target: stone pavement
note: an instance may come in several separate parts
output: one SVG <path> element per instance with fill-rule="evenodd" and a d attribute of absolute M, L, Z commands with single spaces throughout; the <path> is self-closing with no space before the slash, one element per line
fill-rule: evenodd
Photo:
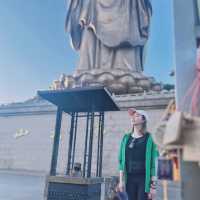
<path fill-rule="evenodd" d="M 24 175 L 16 173 L 10 172 L 4 172 L 0 171 L 0 200 L 43 200 L 43 195 L 45 183 L 45 177 L 41 175 L 42 176 L 36 175 Z"/>
<path fill-rule="evenodd" d="M 41 174 L 42 175 L 36 175 L 25 173 L 23 171 L 23 174 L 18 172 L 12 171 L 1 171 L 0 169 L 0 200 L 43 200 L 43 196 L 45 185 L 45 176 Z M 169 199 L 177 200 L 181 200 L 181 194 L 180 183 L 170 182 L 169 183 L 168 190 L 169 195 Z M 161 183 L 159 183 L 158 186 L 157 196 L 157 200 L 163 200 L 163 190 L 161 186 Z"/>

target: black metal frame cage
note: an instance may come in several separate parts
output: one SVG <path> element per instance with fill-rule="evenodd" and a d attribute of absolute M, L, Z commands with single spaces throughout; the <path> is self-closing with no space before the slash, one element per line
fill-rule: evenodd
<path fill-rule="evenodd" d="M 57 106 L 56 122 L 55 129 L 55 133 L 52 153 L 50 173 L 51 176 L 56 176 L 56 172 L 58 159 L 59 148 L 61 129 L 62 120 L 63 112 L 68 114 L 71 118 L 70 130 L 69 131 L 68 150 L 68 154 L 66 170 L 66 175 L 70 175 L 75 163 L 75 158 L 77 135 L 78 124 L 80 118 L 84 118 L 86 123 L 84 132 L 85 130 L 84 153 L 83 166 L 82 173 L 82 177 L 86 178 L 90 178 L 91 174 L 93 151 L 94 127 L 94 123 L 96 119 L 98 123 L 97 138 L 97 147 L 96 170 L 96 177 L 102 177 L 102 160 L 103 156 L 104 124 L 104 117 L 106 111 L 118 111 L 119 108 L 108 91 L 105 87 L 88 87 L 86 88 L 78 88 L 62 90 L 44 91 L 38 91 L 38 95 L 43 98 L 47 100 Z"/>

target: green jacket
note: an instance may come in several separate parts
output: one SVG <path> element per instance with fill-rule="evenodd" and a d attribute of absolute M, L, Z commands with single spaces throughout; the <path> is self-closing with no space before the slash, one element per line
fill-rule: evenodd
<path fill-rule="evenodd" d="M 155 176 L 155 164 L 156 158 L 158 155 L 157 147 L 156 146 L 153 141 L 151 135 L 150 137 L 150 133 L 149 136 L 147 140 L 146 153 L 146 169 L 145 186 L 145 192 L 150 192 L 151 177 L 154 176 Z M 118 161 L 119 159 L 119 170 L 124 172 L 125 181 L 126 183 L 127 178 L 125 162 L 125 153 L 126 147 L 128 140 L 131 135 L 131 133 L 127 133 L 129 134 L 125 134 L 122 140 L 120 147 Z"/>

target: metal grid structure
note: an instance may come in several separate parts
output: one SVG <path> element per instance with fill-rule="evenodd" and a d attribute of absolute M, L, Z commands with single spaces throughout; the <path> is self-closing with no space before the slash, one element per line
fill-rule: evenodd
<path fill-rule="evenodd" d="M 119 109 L 117 105 L 116 105 L 108 91 L 103 87 L 91 87 L 87 88 L 78 88 L 65 90 L 55 91 L 39 91 L 38 95 L 52 103 L 57 106 L 57 110 L 55 130 L 55 134 L 53 146 L 51 163 L 50 176 L 56 176 L 56 172 L 58 156 L 59 151 L 60 133 L 62 121 L 62 117 L 63 111 L 71 116 L 71 122 L 69 134 L 68 149 L 68 156 L 66 170 L 66 175 L 70 176 L 70 173 L 74 166 L 76 147 L 77 133 L 78 123 L 80 118 L 85 118 L 86 120 L 85 133 L 84 152 L 84 156 L 82 174 L 82 178 L 90 178 L 91 174 L 93 151 L 94 127 L 95 120 L 99 121 L 98 122 L 97 151 L 96 168 L 96 177 L 102 177 L 102 168 L 103 146 L 104 119 L 105 111 L 118 111 Z"/>

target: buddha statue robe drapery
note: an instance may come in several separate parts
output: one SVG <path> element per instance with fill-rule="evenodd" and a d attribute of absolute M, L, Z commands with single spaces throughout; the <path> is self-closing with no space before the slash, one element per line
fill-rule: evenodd
<path fill-rule="evenodd" d="M 114 69 L 119 69 L 124 71 L 137 72 L 143 72 L 143 61 L 144 47 L 148 39 L 149 35 L 150 20 L 152 11 L 149 0 L 70 0 L 66 21 L 66 31 L 70 33 L 73 48 L 80 52 L 80 57 L 76 70 L 81 71 L 89 71 L 95 69 L 99 69 L 107 71 L 111 71 Z"/>

